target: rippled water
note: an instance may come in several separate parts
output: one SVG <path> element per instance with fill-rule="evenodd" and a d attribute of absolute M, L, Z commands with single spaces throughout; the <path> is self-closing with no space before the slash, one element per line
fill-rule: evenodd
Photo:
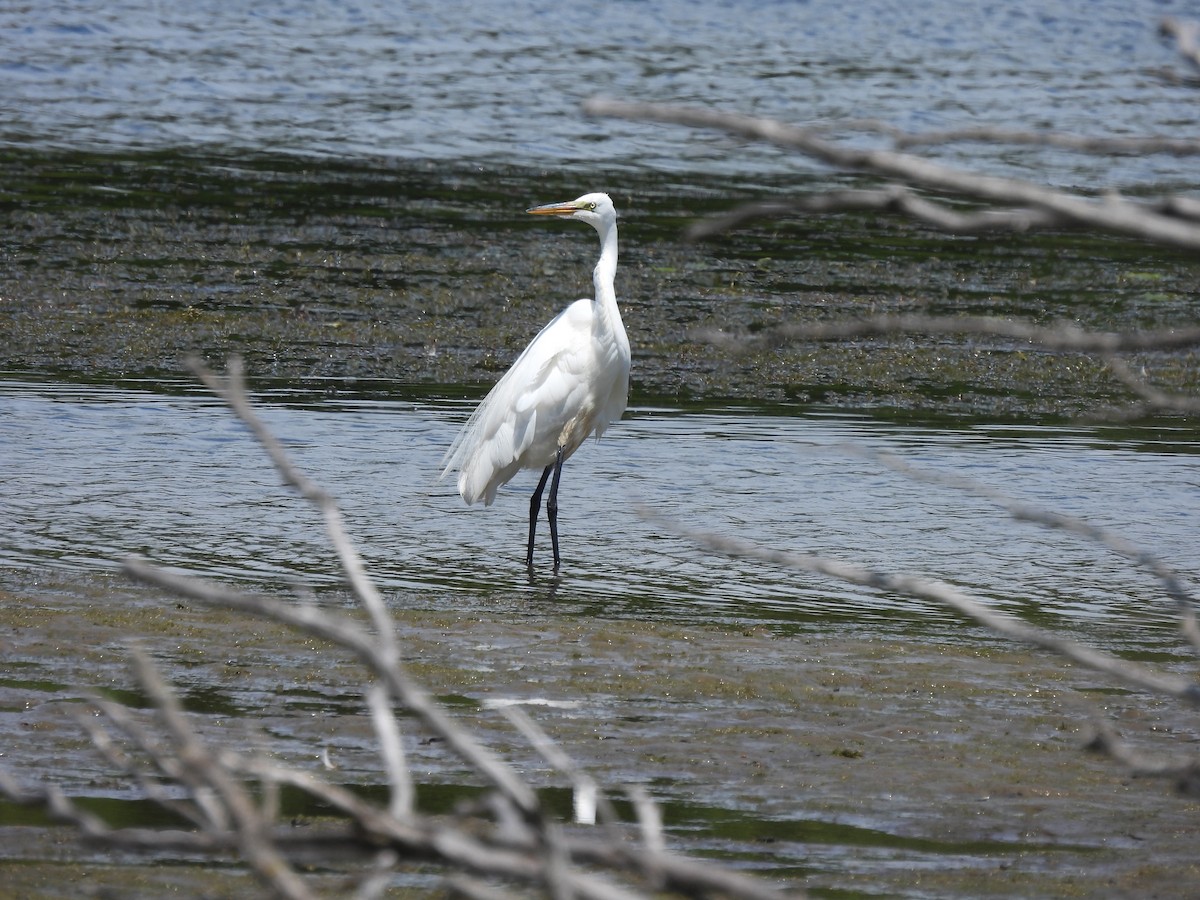
<path fill-rule="evenodd" d="M 182 4 L 56 0 L 36 6 L 0 3 L 0 145 L 9 151 L 12 248 L 0 292 L 14 323 L 0 394 L 1 587 L 38 614 L 27 628 L 16 605 L 0 699 L 5 763 L 79 793 L 138 799 L 87 753 L 64 712 L 91 683 L 126 687 L 125 642 L 145 632 L 204 729 L 222 743 L 238 718 L 266 727 L 281 754 L 309 766 L 315 748 L 332 748 L 349 780 L 379 784 L 357 679 L 298 641 L 284 650 L 205 609 L 169 608 L 100 579 L 130 553 L 259 588 L 303 582 L 337 605 L 340 581 L 314 512 L 287 491 L 242 427 L 215 401 L 175 381 L 180 350 L 247 353 L 253 370 L 295 390 L 360 376 L 386 386 L 408 373 L 396 348 L 438 350 L 409 317 L 461 317 L 467 327 L 444 338 L 470 359 L 469 379 L 479 382 L 534 329 L 495 326 L 489 291 L 523 297 L 560 262 L 493 229 L 515 217 L 523 201 L 565 181 L 627 188 L 626 309 L 654 392 L 567 466 L 562 494 L 563 572 L 552 577 L 544 524 L 533 578 L 523 564 L 529 472 L 486 508 L 467 508 L 438 476 L 439 460 L 470 408 L 437 398 L 457 388 L 302 401 L 281 389 L 261 395 L 264 415 L 300 464 L 339 497 L 352 536 L 397 613 L 415 610 L 426 666 L 453 668 L 447 689 L 468 708 L 492 692 L 566 697 L 581 707 L 549 722 L 616 782 L 650 783 L 688 849 L 769 861 L 773 873 L 821 874 L 834 891 L 927 893 L 910 873 L 1047 871 L 1153 845 L 1160 870 L 1190 866 L 1189 812 L 1139 784 L 1120 796 L 1112 765 L 1079 757 L 1076 704 L 1112 687 L 1052 662 L 1036 671 L 940 608 L 709 552 L 638 511 L 642 505 L 685 526 L 966 586 L 996 606 L 1125 653 L 1180 662 L 1172 609 L 1150 575 L 1077 537 L 1015 522 L 984 499 L 899 476 L 869 454 L 883 451 L 1109 527 L 1160 555 L 1195 582 L 1200 443 L 1187 422 L 1109 427 L 1016 426 L 853 413 L 852 401 L 896 380 L 891 370 L 843 385 L 811 359 L 805 372 L 773 370 L 770 399 L 783 404 L 845 389 L 847 410 L 812 406 L 674 408 L 704 390 L 705 362 L 673 368 L 671 344 L 683 324 L 719 322 L 733 296 L 745 326 L 868 306 L 1069 318 L 1095 328 L 1168 327 L 1195 318 L 1188 263 L 1113 244 L 936 241 L 819 223 L 801 232 L 667 255 L 653 248 L 703 206 L 790 182 L 808 167 L 773 151 L 679 129 L 581 118 L 580 101 L 594 95 L 728 107 L 810 124 L 872 117 L 911 131 L 986 124 L 1096 134 L 1191 133 L 1196 86 L 1170 77 L 1182 64 L 1156 31 L 1161 15 L 1193 13 L 1185 2 L 1014 3 L 614 2 L 601 7 L 528 3 Z M 949 162 L 1073 186 L 1195 186 L 1194 159 L 1090 159 L 1052 151 L 956 146 L 931 151 Z M 905 382 L 917 403 L 961 376 L 975 405 L 1014 387 L 950 367 Z M 1130 696 L 1131 730 L 1195 743 L 1187 722 Z M 423 787 L 459 795 L 462 770 L 422 742 Z M 481 714 L 472 720 L 531 773 L 540 767 Z M 1049 380 L 1088 408 L 1109 393 Z M 2 807 L 0 827 L 29 832 L 21 812 Z M 927 783 L 931 755 L 945 764 L 946 785 Z M 276 333 L 268 321 L 284 314 L 306 327 Z M 1041 690 L 1067 699 L 1033 705 Z"/>
<path fill-rule="evenodd" d="M 745 172 L 789 170 L 777 154 L 668 128 L 581 119 L 578 104 L 594 94 L 735 108 L 807 123 L 874 117 L 906 129 L 922 130 L 983 124 L 1089 133 L 1176 133 L 1191 117 L 1194 88 L 1161 76 L 1176 65 L 1175 53 L 1156 34 L 1161 16 L 1189 13 L 1188 3 L 1154 0 L 1048 5 L 1038 0 L 991 4 L 868 2 L 611 2 L 602 9 L 518 0 L 500 7 L 463 2 L 258 4 L 120 2 L 111 4 L 58 0 L 45 4 L 0 7 L 1 141 L 28 145 L 208 148 L 342 156 L 501 160 L 533 165 L 634 166 Z M 1092 162 L 1030 151 L 987 153 L 989 167 L 1050 166 L 1050 180 L 1073 182 L 1096 175 Z M 1109 184 L 1192 175 L 1185 160 L 1102 164 Z"/>
<path fill-rule="evenodd" d="M 378 582 L 401 604 L 406 591 L 447 598 L 461 591 L 485 592 L 503 603 L 546 599 L 615 616 L 769 622 L 907 620 L 918 614 L 934 627 L 948 615 L 904 598 L 885 596 L 760 564 L 716 557 L 636 511 L 642 505 L 687 527 L 744 537 L 774 548 L 820 553 L 885 570 L 936 576 L 977 590 L 1001 607 L 1066 622 L 1166 624 L 1174 612 L 1151 577 L 1078 538 L 1011 521 L 991 504 L 954 489 L 915 483 L 860 451 L 888 452 L 918 466 L 964 475 L 1028 501 L 1111 527 L 1181 567 L 1184 576 L 1200 576 L 1194 553 L 1200 470 L 1194 446 L 1169 431 L 976 427 L 947 430 L 913 428 L 844 415 L 769 416 L 730 409 L 698 413 L 637 408 L 599 443 L 586 446 L 565 469 L 561 521 L 565 562 L 561 579 L 551 579 L 544 523 L 537 578 L 529 581 L 522 558 L 531 473 L 513 482 L 490 508 L 465 508 L 450 483 L 438 481 L 440 459 L 468 409 L 454 404 L 360 401 L 299 406 L 271 404 L 263 414 L 303 467 L 340 498 L 351 531 Z M 106 571 L 129 553 L 252 583 L 297 579 L 316 585 L 337 584 L 337 569 L 313 513 L 286 490 L 243 428 L 212 400 L 129 390 L 6 382 L 0 439 L 6 458 L 0 514 L 8 524 L 9 565 Z M 1152 643 L 1164 635 L 1154 627 L 1145 636 Z"/>

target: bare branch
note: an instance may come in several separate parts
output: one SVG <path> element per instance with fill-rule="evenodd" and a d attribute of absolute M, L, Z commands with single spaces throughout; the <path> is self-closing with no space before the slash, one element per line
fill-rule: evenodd
<path fill-rule="evenodd" d="M 294 900 L 305 900 L 312 896 L 305 884 L 278 851 L 270 835 L 270 823 L 263 818 L 246 788 L 220 765 L 191 728 L 177 699 L 162 680 L 146 655 L 135 650 L 133 657 L 139 680 L 157 711 L 174 744 L 173 750 L 181 764 L 217 794 L 239 839 L 240 850 L 246 860 L 279 895 Z"/>
<path fill-rule="evenodd" d="M 399 724 L 391 708 L 389 693 L 376 681 L 367 687 L 366 698 L 380 748 L 380 755 L 387 773 L 391 790 L 389 813 L 400 820 L 411 816 L 414 808 L 415 790 L 405 756 Z"/>
<path fill-rule="evenodd" d="M 198 358 L 188 359 L 188 365 L 210 390 L 225 401 L 265 450 L 286 484 L 294 489 L 317 508 L 324 520 L 328 536 L 340 560 L 351 588 L 370 616 L 383 652 L 390 661 L 398 661 L 399 657 L 391 618 L 381 595 L 367 574 L 361 559 L 344 528 L 340 509 L 332 496 L 293 465 L 281 443 L 264 424 L 250 402 L 245 388 L 241 358 L 232 357 L 228 360 L 226 377 L 221 379 L 205 367 Z"/>
<path fill-rule="evenodd" d="M 1151 205 L 1111 195 L 1096 199 L 1061 192 L 1018 180 L 968 173 L 915 156 L 885 150 L 856 148 L 829 141 L 816 129 L 791 126 L 775 120 L 699 108 L 647 103 L 634 103 L 596 98 L 584 102 L 585 113 L 716 129 L 751 140 L 759 140 L 799 152 L 838 169 L 867 172 L 919 186 L 930 191 L 953 194 L 989 203 L 1041 209 L 1076 225 L 1192 250 L 1200 249 L 1200 226 L 1162 214 Z"/>
<path fill-rule="evenodd" d="M 747 339 L 721 332 L 705 332 L 700 336 L 725 346 L 736 346 L 743 343 L 784 343 L 798 341 L 820 341 L 891 335 L 908 332 L 932 334 L 965 334 L 988 335 L 1036 344 L 1048 350 L 1105 353 L 1158 350 L 1165 351 L 1200 346 L 1200 327 L 1134 332 L 1089 332 L 1065 322 L 1048 327 L 990 316 L 970 316 L 885 315 L 846 321 L 786 325 L 764 330 Z"/>
<path fill-rule="evenodd" d="M 654 803 L 645 789 L 638 785 L 634 785 L 629 788 L 627 792 L 634 806 L 641 831 L 643 842 L 647 850 L 652 854 L 660 854 L 666 851 L 661 812 L 658 805 Z"/>
<path fill-rule="evenodd" d="M 1200 138 L 1184 138 L 1160 136 L 1095 136 L 1043 131 L 1029 131 L 992 126 L 973 127 L 924 132 L 907 132 L 881 120 L 866 119 L 862 120 L 844 120 L 807 126 L 824 134 L 843 134 L 849 132 L 884 134 L 897 149 L 967 142 L 1051 147 L 1085 154 L 1142 156 L 1160 154 L 1179 156 L 1200 155 Z"/>
<path fill-rule="evenodd" d="M 1146 405 L 1152 408 L 1174 411 L 1187 414 L 1200 413 L 1200 398 L 1163 392 L 1149 384 L 1140 376 L 1122 359 L 1110 353 L 1105 353 L 1104 360 L 1117 378 L 1133 392 L 1144 400 Z"/>
<path fill-rule="evenodd" d="M 207 604 L 240 611 L 279 622 L 336 644 L 353 652 L 405 707 L 425 723 L 432 732 L 444 738 L 451 749 L 495 786 L 525 814 L 532 814 L 539 808 L 536 795 L 510 768 L 453 721 L 429 695 L 410 677 L 399 663 L 392 664 L 380 653 L 375 641 L 352 622 L 334 616 L 312 606 L 292 606 L 272 597 L 248 595 L 211 581 L 176 574 L 137 559 L 127 559 L 123 569 L 132 577 Z"/>
<path fill-rule="evenodd" d="M 1167 17 L 1160 24 L 1160 33 L 1175 40 L 1178 52 L 1195 68 L 1200 69 L 1200 23 L 1193 21 Z"/>
<path fill-rule="evenodd" d="M 151 777 L 149 772 L 133 758 L 118 747 L 109 731 L 91 717 L 80 715 L 75 718 L 81 728 L 87 733 L 92 744 L 111 765 L 133 778 L 147 798 L 173 813 L 189 821 L 197 828 L 204 828 L 213 824 L 220 816 L 219 808 L 197 802 L 193 804 L 180 801 L 167 792 L 159 778 Z M 166 767 L 161 762 L 165 755 L 152 749 L 153 743 L 134 721 L 125 707 L 102 699 L 96 702 L 104 715 L 133 741 L 138 748 L 156 763 L 158 772 L 172 781 L 183 781 L 188 774 L 180 771 L 178 766 Z"/>
<path fill-rule="evenodd" d="M 601 794 L 595 781 L 580 768 L 545 732 L 526 712 L 514 703 L 498 707 L 502 715 L 523 735 L 533 748 L 552 766 L 571 780 L 573 790 L 576 821 L 582 824 L 593 824 L 595 820 L 595 808 L 598 802 L 603 820 L 607 824 L 617 823 L 619 818 L 608 799 Z"/>
<path fill-rule="evenodd" d="M 1200 221 L 1200 199 L 1179 195 L 1171 195 L 1159 199 L 1155 204 L 1156 208 L 1165 215 L 1193 221 Z"/>
<path fill-rule="evenodd" d="M 1176 606 L 1181 618 L 1181 632 L 1195 649 L 1200 650 L 1200 628 L 1196 620 L 1196 599 L 1184 584 L 1179 574 L 1158 556 L 1111 531 L 1077 517 L 1055 512 L 1012 498 L 1000 491 L 971 479 L 943 472 L 924 470 L 888 453 L 878 453 L 859 448 L 861 452 L 891 469 L 913 480 L 952 487 L 989 500 L 1007 511 L 1014 519 L 1076 534 L 1103 547 L 1151 573 L 1162 585 L 1167 595 Z"/>
<path fill-rule="evenodd" d="M 1137 751 L 1119 736 L 1107 723 L 1097 722 L 1092 740 L 1088 745 L 1089 749 L 1106 754 L 1129 769 L 1136 776 L 1172 779 L 1181 793 L 1200 796 L 1200 760 L 1190 756 L 1162 757 L 1148 755 Z"/>
<path fill-rule="evenodd" d="M 875 317 L 854 320 L 782 325 L 747 336 L 709 329 L 696 332 L 698 338 L 735 351 L 762 344 L 779 346 L 802 341 L 829 341 L 879 336 L 889 337 L 908 332 L 1002 337 L 1036 346 L 1049 351 L 1099 354 L 1116 378 L 1141 398 L 1143 402 L 1120 410 L 1105 410 L 1105 419 L 1129 418 L 1155 411 L 1183 414 L 1200 413 L 1200 398 L 1160 391 L 1150 385 L 1117 356 L 1116 352 L 1180 350 L 1200 345 L 1200 327 L 1138 332 L 1089 332 L 1065 322 L 1050 326 L 1039 326 L 992 316 L 928 316 L 913 314 Z"/>
<path fill-rule="evenodd" d="M 1038 229 L 1077 227 L 1078 222 L 1044 209 L 987 209 L 969 212 L 959 212 L 917 196 L 901 185 L 878 190 L 843 190 L 800 195 L 785 201 L 769 201 L 742 205 L 727 213 L 711 217 L 693 225 L 684 233 L 688 240 L 700 240 L 715 237 L 754 219 L 788 217 L 800 214 L 824 214 L 846 212 L 882 212 L 903 214 L 915 220 L 950 233 L 971 234 L 999 231 L 1024 232 Z"/>
<path fill-rule="evenodd" d="M 644 509 L 643 515 L 690 538 L 703 547 L 726 555 L 759 560 L 824 575 L 872 589 L 895 592 L 931 601 L 951 608 L 1001 634 L 1054 652 L 1068 659 L 1123 681 L 1140 689 L 1168 696 L 1200 707 L 1200 684 L 1179 676 L 1164 674 L 1059 636 L 997 612 L 949 584 L 920 577 L 879 572 L 822 556 L 768 549 L 737 539 L 682 527 Z"/>

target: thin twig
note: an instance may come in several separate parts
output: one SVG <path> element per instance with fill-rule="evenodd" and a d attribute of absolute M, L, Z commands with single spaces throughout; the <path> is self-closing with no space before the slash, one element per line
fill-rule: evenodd
<path fill-rule="evenodd" d="M 999 317 L 974 315 L 954 316 L 911 315 L 886 315 L 843 321 L 783 325 L 746 337 L 724 332 L 704 332 L 700 335 L 715 343 L 735 347 L 740 344 L 781 344 L 786 342 L 840 340 L 914 332 L 929 334 L 964 334 L 987 335 L 1031 343 L 1048 350 L 1087 353 L 1108 353 L 1155 350 L 1177 350 L 1200 346 L 1200 326 L 1136 332 L 1091 332 L 1065 322 L 1050 326 L 1039 326 Z"/>
<path fill-rule="evenodd" d="M 264 819 L 244 785 L 230 775 L 228 770 L 216 762 L 213 755 L 193 731 L 176 696 L 169 690 L 146 655 L 134 649 L 133 659 L 139 682 L 149 697 L 174 744 L 173 751 L 183 766 L 192 772 L 217 794 L 239 839 L 240 851 L 245 859 L 280 896 L 294 900 L 306 900 L 313 896 L 303 881 L 279 852 L 270 835 L 270 823 Z"/>
<path fill-rule="evenodd" d="M 922 577 L 876 571 L 823 556 L 764 548 L 739 539 L 683 527 L 648 510 L 642 510 L 646 517 L 676 531 L 712 551 L 730 556 L 754 559 L 824 575 L 872 589 L 910 595 L 952 608 L 998 633 L 1051 651 L 1065 658 L 1144 690 L 1168 696 L 1200 707 L 1200 684 L 1186 678 L 1162 673 L 1027 624 L 1018 619 L 997 612 L 954 586 Z"/>
<path fill-rule="evenodd" d="M 333 497 L 292 463 L 282 444 L 262 421 L 251 404 L 245 387 L 242 362 L 237 356 L 228 359 L 226 377 L 222 379 L 206 368 L 198 358 L 188 359 L 188 365 L 210 390 L 225 401 L 265 450 L 287 486 L 291 487 L 317 508 L 324 520 L 327 534 L 337 554 L 354 595 L 360 600 L 372 621 L 382 652 L 390 660 L 399 660 L 393 624 L 382 596 L 368 575 L 362 560 L 345 530 L 339 506 Z"/>
<path fill-rule="evenodd" d="M 381 758 L 388 776 L 391 792 L 388 809 L 390 814 L 399 819 L 411 817 L 414 808 L 415 792 L 410 770 L 407 764 L 399 725 L 391 706 L 389 693 L 376 681 L 367 687 L 366 696 L 379 745 Z"/>
<path fill-rule="evenodd" d="M 597 783 L 575 763 L 524 710 L 513 704 L 498 707 L 502 715 L 523 735 L 533 748 L 552 766 L 571 780 L 575 799 L 576 820 L 583 824 L 591 824 L 582 813 L 581 805 L 598 805 L 602 822 L 615 824 L 619 819 L 609 800 L 600 792 Z M 596 816 L 593 809 L 592 820 Z"/>
<path fill-rule="evenodd" d="M 459 726 L 399 664 L 388 666 L 374 640 L 354 623 L 311 606 L 294 606 L 269 596 L 252 596 L 214 582 L 175 573 L 131 557 L 122 568 L 132 577 L 206 604 L 240 611 L 281 623 L 336 644 L 353 652 L 402 704 L 436 734 L 444 739 L 450 749 L 499 789 L 525 814 L 532 815 L 540 808 L 536 795 L 506 764 Z"/>
<path fill-rule="evenodd" d="M 1079 153 L 1112 156 L 1145 156 L 1159 154 L 1182 156 L 1200 155 L 1200 138 L 1160 136 L 1097 136 L 1048 131 L 1031 131 L 993 126 L 982 126 L 922 132 L 908 132 L 877 119 L 853 119 L 811 125 L 812 130 L 825 134 L 843 134 L 849 132 L 884 134 L 898 150 L 922 146 L 935 146 L 963 142 L 1036 146 L 1047 146 Z"/>
<path fill-rule="evenodd" d="M 890 453 L 880 453 L 863 449 L 862 452 L 896 472 L 917 481 L 951 487 L 989 500 L 1007 511 L 1014 519 L 1072 533 L 1099 545 L 1151 573 L 1161 584 L 1179 612 L 1181 632 L 1195 650 L 1200 651 L 1200 630 L 1196 616 L 1196 599 L 1184 584 L 1178 573 L 1161 558 L 1118 534 L 1077 517 L 1045 509 L 1033 504 L 1017 500 L 996 489 L 972 479 L 939 471 L 929 471 L 913 465 Z"/>
<path fill-rule="evenodd" d="M 1088 748 L 1103 753 L 1125 766 L 1134 776 L 1172 779 L 1181 793 L 1200 796 L 1200 761 L 1191 756 L 1164 757 L 1147 755 L 1136 750 L 1125 741 L 1106 723 L 1102 721 L 1094 725 L 1095 732 Z"/>
<path fill-rule="evenodd" d="M 1171 17 L 1167 17 L 1160 22 L 1160 31 L 1163 35 L 1174 38 L 1177 50 L 1194 68 L 1200 69 L 1200 23 Z"/>
<path fill-rule="evenodd" d="M 1187 414 L 1200 413 L 1200 397 L 1166 393 L 1155 388 L 1138 375 L 1133 370 L 1125 361 L 1110 352 L 1103 355 L 1106 364 L 1117 378 L 1151 408 L 1174 411 Z"/>
<path fill-rule="evenodd" d="M 1064 219 L 1076 225 L 1191 250 L 1200 250 L 1200 226 L 1162 214 L 1151 205 L 1111 195 L 1096 199 L 1062 192 L 1024 181 L 961 171 L 920 157 L 887 150 L 857 148 L 825 139 L 819 130 L 788 125 L 779 121 L 703 108 L 650 103 L 636 103 L 596 98 L 584 102 L 584 111 L 589 114 L 716 129 L 751 140 L 761 141 L 796 151 L 841 170 L 866 172 L 935 191 L 1002 205 L 1040 209 Z"/>
<path fill-rule="evenodd" d="M 811 193 L 780 201 L 768 201 L 741 205 L 729 212 L 702 220 L 686 229 L 685 237 L 690 240 L 711 239 L 755 219 L 789 217 L 801 214 L 821 214 L 864 211 L 898 213 L 946 232 L 957 234 L 973 234 L 1000 231 L 1024 233 L 1036 229 L 1077 227 L 1078 222 L 1045 209 L 988 209 L 960 212 L 918 196 L 903 186 L 891 186 L 880 190 L 846 190 Z"/>
<path fill-rule="evenodd" d="M 148 738 L 135 735 L 138 730 L 129 728 L 133 723 L 126 707 L 100 699 L 97 703 L 105 717 L 130 738 L 142 753 L 147 755 L 156 765 L 158 778 L 117 745 L 108 730 L 98 721 L 89 716 L 79 715 L 75 720 L 87 734 L 94 748 L 112 765 L 132 778 L 146 797 L 168 811 L 190 822 L 197 828 L 212 827 L 220 815 L 219 808 L 203 807 L 198 804 L 181 801 L 165 789 L 162 775 L 166 775 L 171 782 L 178 781 L 178 766 L 169 768 L 159 763 L 165 754 L 156 752 Z"/>

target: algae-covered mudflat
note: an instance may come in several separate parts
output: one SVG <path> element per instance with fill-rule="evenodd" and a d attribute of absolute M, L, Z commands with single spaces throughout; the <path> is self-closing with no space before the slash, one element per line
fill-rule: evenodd
<path fill-rule="evenodd" d="M 1047 325 L 1062 322 L 1098 330 L 1173 327 L 1194 321 L 1195 266 L 1184 255 L 1113 238 L 1075 235 L 949 237 L 881 217 L 842 217 L 766 223 L 709 243 L 689 244 L 680 235 L 689 221 L 758 195 L 804 188 L 799 178 L 766 185 L 713 177 L 691 182 L 644 173 L 600 172 L 582 186 L 577 176 L 493 166 L 385 162 L 352 165 L 269 157 L 231 160 L 163 152 L 136 154 L 0 151 L 7 236 L 0 285 L 0 365 L 9 372 L 46 372 L 86 381 L 179 380 L 183 355 L 197 352 L 219 365 L 227 354 L 241 354 L 258 383 L 372 395 L 480 392 L 553 313 L 588 290 L 595 238 L 576 229 L 523 216 L 527 205 L 608 188 L 620 208 L 622 254 L 617 286 L 634 352 L 633 400 L 648 403 L 733 402 L 756 406 L 812 404 L 1012 418 L 1077 416 L 1131 397 L 1094 356 L 1048 352 L 1010 339 L 904 336 L 814 344 L 732 347 L 705 339 L 713 331 L 750 336 L 782 324 L 836 321 L 882 313 L 987 314 Z M 1199 377 L 1192 352 L 1135 357 L 1165 390 L 1192 390 Z"/>

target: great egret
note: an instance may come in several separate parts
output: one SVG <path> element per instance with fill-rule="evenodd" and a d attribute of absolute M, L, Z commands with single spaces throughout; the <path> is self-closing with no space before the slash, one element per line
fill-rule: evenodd
<path fill-rule="evenodd" d="M 626 407 L 631 357 L 628 340 L 616 300 L 614 285 L 618 254 L 616 209 L 606 193 L 588 193 L 573 201 L 536 206 L 527 213 L 587 221 L 599 233 L 601 252 L 593 273 L 595 299 L 578 299 L 557 315 L 538 334 L 479 405 L 446 454 L 442 477 L 458 470 L 457 489 L 468 505 L 480 500 L 490 506 L 498 489 L 523 468 L 543 469 L 530 501 L 527 564 L 532 565 L 535 531 L 544 488 L 550 479 L 550 492 L 546 505 L 556 570 L 560 563 L 557 523 L 557 498 L 562 466 L 590 434 L 601 435 L 609 423 L 619 418 Z"/>

